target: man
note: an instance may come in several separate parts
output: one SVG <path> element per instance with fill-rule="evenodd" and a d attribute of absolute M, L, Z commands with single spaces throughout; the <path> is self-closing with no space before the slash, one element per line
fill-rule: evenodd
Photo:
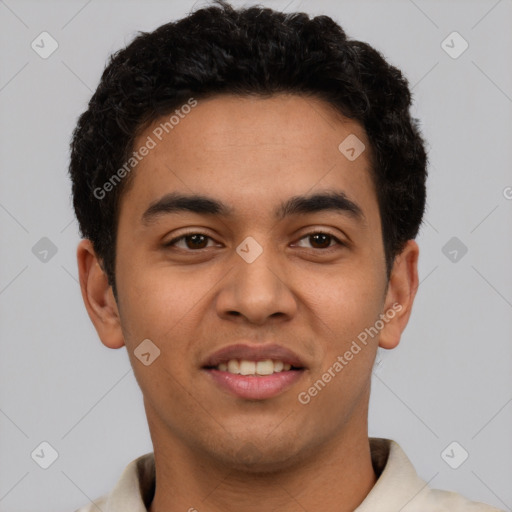
<path fill-rule="evenodd" d="M 366 43 L 348 40 L 342 29 L 329 18 L 285 14 L 255 7 L 238 11 L 223 1 L 140 36 L 112 58 L 73 135 L 70 171 L 73 182 L 74 205 L 83 237 L 77 252 L 81 288 L 85 306 L 102 342 L 111 349 L 126 346 L 143 398 L 154 450 L 129 464 L 111 493 L 79 510 L 112 512 L 239 511 L 298 511 L 357 512 L 497 510 L 451 492 L 433 490 L 418 476 L 400 446 L 392 440 L 368 438 L 367 420 L 372 370 L 377 348 L 395 348 L 409 319 L 418 284 L 416 237 L 425 207 L 426 153 L 416 122 L 409 116 L 411 98 L 405 78 Z"/>

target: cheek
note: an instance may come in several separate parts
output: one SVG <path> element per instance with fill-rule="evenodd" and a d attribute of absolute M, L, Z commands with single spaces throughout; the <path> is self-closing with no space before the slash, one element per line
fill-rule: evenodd
<path fill-rule="evenodd" d="M 186 401 L 180 392 L 184 383 L 188 382 L 191 362 L 188 348 L 188 339 L 194 337 L 191 333 L 192 323 L 199 322 L 196 311 L 204 294 L 204 289 L 198 286 L 193 278 L 188 279 L 180 278 L 169 270 L 141 269 L 137 273 L 134 267 L 124 278 L 124 287 L 119 291 L 122 301 L 120 310 L 122 327 L 126 345 L 139 385 L 150 402 L 156 397 L 168 397 L 160 400 L 168 400 L 185 405 Z M 137 353 L 142 353 L 138 346 L 148 338 L 158 349 L 158 357 L 146 367 L 138 358 Z M 148 346 L 151 354 L 156 353 L 152 345 Z"/>
<path fill-rule="evenodd" d="M 339 344 L 346 343 L 349 339 L 358 335 L 360 331 L 373 324 L 381 311 L 383 299 L 383 285 L 375 275 L 370 275 L 372 271 L 367 268 L 363 270 L 352 268 L 350 273 L 340 272 L 327 277 L 321 281 L 317 279 L 317 284 L 323 283 L 323 286 L 316 286 L 313 292 L 309 291 L 308 303 L 313 306 L 313 312 L 331 331 L 331 336 L 336 336 Z"/>
<path fill-rule="evenodd" d="M 368 336 L 366 329 L 374 325 L 382 309 L 381 286 L 376 276 L 369 278 L 355 271 L 348 276 L 340 276 L 336 279 L 325 279 L 323 292 L 318 291 L 315 297 L 310 297 L 310 304 L 314 304 L 312 330 L 317 333 L 316 344 L 322 345 L 323 351 L 321 358 L 312 370 L 307 386 L 303 390 L 302 400 L 311 400 L 310 406 L 320 415 L 325 415 L 324 421 L 331 426 L 336 425 L 345 418 L 344 413 L 358 405 L 369 390 L 370 377 L 378 343 L 378 336 Z"/>
<path fill-rule="evenodd" d="M 204 291 L 194 279 L 185 279 L 171 269 L 153 268 L 138 266 L 134 263 L 132 267 L 126 269 L 120 264 L 118 273 L 119 281 L 120 312 L 123 328 L 128 339 L 125 338 L 126 343 L 132 345 L 143 339 L 148 338 L 160 344 L 166 333 L 170 334 L 173 329 L 200 300 L 204 295 Z"/>

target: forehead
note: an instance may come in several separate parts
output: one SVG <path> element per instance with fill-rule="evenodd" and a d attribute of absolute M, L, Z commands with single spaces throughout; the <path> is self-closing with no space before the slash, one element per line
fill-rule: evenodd
<path fill-rule="evenodd" d="M 224 95 L 198 101 L 195 107 L 176 111 L 156 120 L 139 135 L 134 144 L 135 150 L 151 140 L 153 148 L 136 165 L 131 184 L 121 201 L 121 209 L 145 208 L 164 194 L 175 191 L 213 196 L 231 206 L 230 211 L 235 214 L 250 213 L 257 206 L 262 210 L 266 203 L 275 200 L 282 203 L 283 198 L 314 192 L 315 188 L 341 190 L 348 196 L 374 196 L 370 167 L 369 143 L 365 131 L 358 122 L 343 117 L 330 105 L 316 98 L 280 94 L 267 98 Z M 346 152 L 347 142 L 358 152 L 365 148 L 356 159 L 347 158 L 354 154 Z M 363 197 L 363 202 L 373 198 Z"/>

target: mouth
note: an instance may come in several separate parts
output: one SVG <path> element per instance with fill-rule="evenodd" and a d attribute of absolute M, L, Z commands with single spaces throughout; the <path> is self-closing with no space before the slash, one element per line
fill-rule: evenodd
<path fill-rule="evenodd" d="M 227 361 L 219 363 L 217 366 L 206 366 L 205 369 L 210 370 L 216 370 L 230 373 L 234 375 L 253 376 L 266 376 L 285 371 L 294 371 L 304 369 L 299 367 L 294 367 L 289 363 L 278 360 L 267 359 L 258 361 L 253 361 L 245 359 L 231 359 Z"/>
<path fill-rule="evenodd" d="M 306 368 L 297 355 L 287 349 L 276 345 L 264 346 L 234 345 L 220 350 L 213 354 L 201 368 L 207 373 L 214 384 L 222 390 L 237 397 L 252 400 L 261 400 L 271 398 L 280 394 L 289 388 L 301 378 Z"/>

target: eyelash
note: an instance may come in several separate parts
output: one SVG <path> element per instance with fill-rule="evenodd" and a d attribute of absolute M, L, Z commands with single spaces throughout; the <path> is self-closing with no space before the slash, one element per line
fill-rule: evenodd
<path fill-rule="evenodd" d="M 203 233 L 195 231 L 190 231 L 192 232 L 182 234 L 178 237 L 174 238 L 168 242 L 164 244 L 165 248 L 171 247 L 181 240 L 194 235 L 201 235 L 213 241 L 213 238 Z M 302 236 L 299 241 L 314 235 L 319 234 L 325 235 L 329 237 L 335 241 L 337 245 L 342 247 L 346 247 L 345 243 L 339 240 L 336 236 L 332 234 L 327 231 L 313 231 Z M 312 248 L 313 250 L 322 251 L 326 252 L 336 247 L 334 246 L 330 246 L 322 249 Z M 179 248 L 188 252 L 199 252 L 207 248 L 197 249 L 185 249 Z"/>

